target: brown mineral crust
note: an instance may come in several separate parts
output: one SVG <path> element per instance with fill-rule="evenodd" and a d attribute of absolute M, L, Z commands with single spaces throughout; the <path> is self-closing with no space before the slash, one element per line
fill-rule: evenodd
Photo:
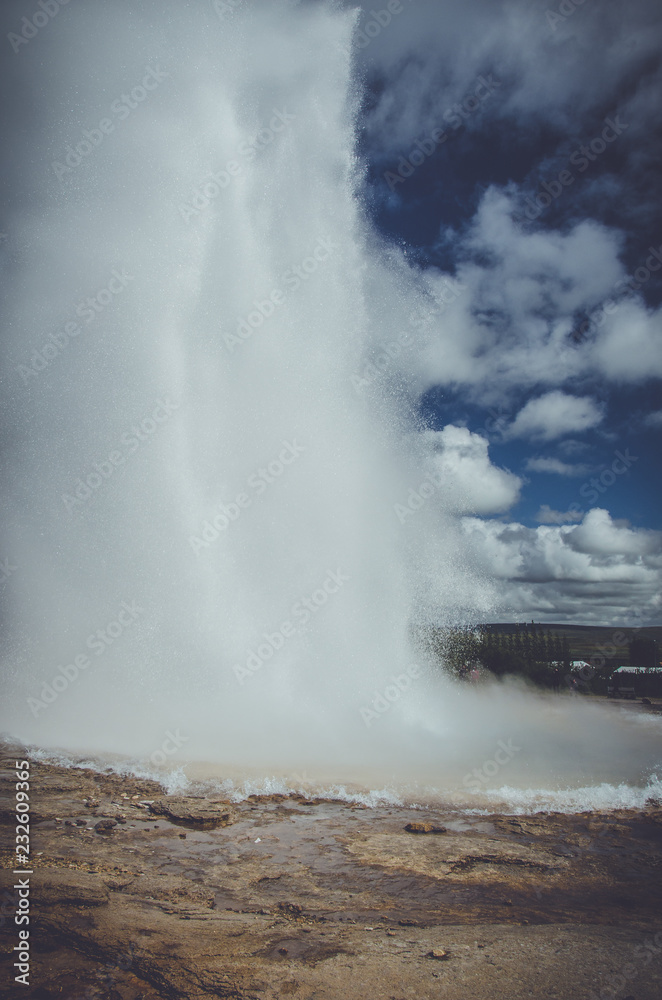
<path fill-rule="evenodd" d="M 40 867 L 32 880 L 32 890 L 36 907 L 40 909 L 52 909 L 56 907 L 94 907 L 108 905 L 110 897 L 108 889 L 99 876 L 71 870 Z"/>
<path fill-rule="evenodd" d="M 115 1000 L 203 1000 L 207 998 L 363 1000 L 364 996 L 452 996 L 454 1000 L 521 1000 L 597 995 L 633 965 L 625 995 L 654 1000 L 662 994 L 662 965 L 632 959 L 647 940 L 657 948 L 662 896 L 659 877 L 662 811 L 656 802 L 645 810 L 604 813 L 470 816 L 449 810 L 394 807 L 359 810 L 341 802 L 299 797 L 268 796 L 232 805 L 193 797 L 169 796 L 153 782 L 32 761 L 30 787 L 33 823 L 31 830 L 31 986 L 20 991 L 29 1000 L 85 996 Z M 6 810 L 3 835 L 1 998 L 13 997 L 10 955 L 17 942 L 13 866 L 13 753 L 26 757 L 23 748 L 12 748 L 3 762 Z M 126 820 L 101 837 L 92 829 L 97 817 L 113 819 L 120 809 Z M 447 830 L 443 836 L 411 836 L 414 824 Z"/>

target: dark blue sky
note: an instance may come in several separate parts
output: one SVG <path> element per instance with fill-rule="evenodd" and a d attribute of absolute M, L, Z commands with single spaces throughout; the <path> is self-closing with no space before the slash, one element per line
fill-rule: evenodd
<path fill-rule="evenodd" d="M 662 174 L 659 170 L 660 133 L 648 116 L 648 101 L 658 89 L 660 53 L 647 50 L 611 71 L 606 49 L 599 68 L 603 86 L 592 101 L 569 102 L 559 79 L 563 116 L 547 104 L 519 115 L 507 106 L 523 83 L 512 68 L 493 71 L 501 85 L 472 113 L 453 118 L 452 85 L 433 91 L 441 77 L 452 77 L 452 68 L 439 62 L 438 71 L 421 72 L 421 87 L 411 100 L 420 104 L 420 121 L 429 127 L 404 129 L 402 142 L 386 143 L 383 117 L 375 126 L 396 85 L 410 85 L 421 51 L 397 61 L 393 54 L 367 62 L 368 91 L 364 105 L 365 125 L 360 148 L 367 164 L 366 204 L 382 236 L 401 247 L 412 264 L 454 276 L 466 254 L 461 241 L 473 225 L 481 201 L 490 188 L 513 191 L 519 208 L 514 217 L 522 232 L 567 233 L 581 221 L 592 220 L 616 234 L 620 242 L 619 257 L 625 272 L 631 275 L 649 255 L 649 247 L 662 249 Z M 654 426 L 652 416 L 662 408 L 662 385 L 653 360 L 650 373 L 625 382 L 589 368 L 558 382 L 566 393 L 595 399 L 605 410 L 600 425 L 578 435 L 577 448 L 582 453 L 570 462 L 563 452 L 564 438 L 532 443 L 489 431 L 490 419 L 510 420 L 527 401 L 549 390 L 549 382 L 510 386 L 505 402 L 486 407 L 458 379 L 430 386 L 421 394 L 420 413 L 425 426 L 436 431 L 453 422 L 489 438 L 491 462 L 509 469 L 526 480 L 519 501 L 507 515 L 532 526 L 543 503 L 560 512 L 579 502 L 581 510 L 605 505 L 615 519 L 628 519 L 634 527 L 661 528 L 662 473 L 659 462 L 662 422 Z M 609 32 L 607 8 L 602 23 L 578 11 L 573 21 L 568 17 L 566 48 L 575 47 L 578 61 L 597 27 Z M 569 167 L 574 181 L 534 219 L 532 201 L 547 182 L 553 193 L 560 170 Z M 617 453 L 626 451 L 637 460 L 605 490 L 584 485 L 611 468 Z M 642 307 L 652 313 L 662 302 L 662 271 L 652 274 L 637 292 Z M 538 471 L 527 464 L 531 458 L 553 458 L 575 466 L 575 475 Z M 569 342 L 594 337 L 596 330 L 586 330 L 590 309 L 577 311 Z M 466 24 L 467 35 L 493 30 L 499 16 Z M 445 129 L 446 137 L 429 156 L 431 121 Z M 650 7 L 642 3 L 631 11 L 633 26 L 650 16 Z M 423 162 L 411 171 L 407 159 L 416 147 L 427 152 Z M 616 133 L 607 132 L 610 142 L 589 146 L 606 129 L 605 120 L 615 121 Z M 482 66 L 486 74 L 498 64 L 498 52 Z M 402 20 L 416 16 L 412 10 L 404 10 Z M 660 338 L 659 318 L 654 333 Z M 463 91 L 472 94 L 475 84 Z"/>
<path fill-rule="evenodd" d="M 429 299 L 412 324 L 419 355 L 409 357 L 407 375 L 416 390 L 420 425 L 476 564 L 486 576 L 500 580 L 504 616 L 580 622 L 659 621 L 662 616 L 662 475 L 659 462 L 662 422 L 662 139 L 658 110 L 662 99 L 662 10 L 655 0 L 555 6 L 544 0 L 419 0 L 401 5 L 389 24 L 376 28 L 373 7 L 363 4 L 357 62 L 364 90 L 358 146 L 365 168 L 364 198 L 367 212 L 384 241 L 415 271 Z"/>

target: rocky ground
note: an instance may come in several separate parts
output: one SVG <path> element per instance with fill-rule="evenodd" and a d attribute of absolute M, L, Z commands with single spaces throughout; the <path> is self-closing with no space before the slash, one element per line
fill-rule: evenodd
<path fill-rule="evenodd" d="M 368 809 L 340 802 L 292 796 L 254 797 L 237 805 L 214 800 L 169 798 L 156 783 L 33 762 L 31 768 L 30 986 L 15 985 L 12 950 L 18 941 L 13 869 L 15 748 L 5 748 L 3 761 L 1 935 L 0 997 L 142 1000 L 161 998 L 295 998 L 299 1000 L 446 998 L 453 1000 L 610 997 L 658 1000 L 662 994 L 662 886 L 660 878 L 661 807 L 653 802 L 645 811 L 602 814 L 468 817 L 459 813 L 393 808 Z"/>

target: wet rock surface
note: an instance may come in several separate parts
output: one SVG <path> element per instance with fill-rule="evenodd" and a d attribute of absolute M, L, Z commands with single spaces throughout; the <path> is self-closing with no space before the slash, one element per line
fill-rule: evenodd
<path fill-rule="evenodd" d="M 150 804 L 149 809 L 152 813 L 165 816 L 173 822 L 193 828 L 204 829 L 211 829 L 229 825 L 235 821 L 236 814 L 228 802 L 212 803 L 203 798 L 199 798 L 179 796 L 166 796 Z"/>
<path fill-rule="evenodd" d="M 41 909 L 60 907 L 94 907 L 109 904 L 109 892 L 103 881 L 88 873 L 57 868 L 48 868 L 40 866 L 32 881 L 32 885 L 35 891 L 35 906 Z"/>
<path fill-rule="evenodd" d="M 446 827 L 435 826 L 434 824 L 426 822 L 411 822 L 406 824 L 404 829 L 408 832 L 416 834 L 442 834 L 447 832 Z"/>
<path fill-rule="evenodd" d="M 134 1000 L 281 997 L 354 1000 L 360 998 L 451 997 L 456 1000 L 509 1000 L 600 996 L 601 990 L 645 1000 L 662 997 L 662 892 L 660 876 L 662 809 L 573 815 L 475 816 L 450 811 L 398 808 L 360 809 L 341 802 L 297 796 L 256 796 L 235 805 L 192 797 L 168 796 L 153 782 L 33 762 L 31 769 L 31 986 L 19 988 L 13 984 L 12 951 L 16 943 L 14 875 L 13 754 L 2 763 L 5 807 L 3 814 L 0 997 Z M 116 824 L 100 836 L 94 827 L 106 818 Z"/>

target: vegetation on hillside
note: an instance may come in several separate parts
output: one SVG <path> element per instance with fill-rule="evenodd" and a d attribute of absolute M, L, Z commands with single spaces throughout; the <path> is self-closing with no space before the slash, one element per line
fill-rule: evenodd
<path fill-rule="evenodd" d="M 591 627 L 583 627 L 579 643 L 572 642 L 577 627 L 545 626 L 532 622 L 525 625 L 487 625 L 463 628 L 432 628 L 426 635 L 426 646 L 446 669 L 459 678 L 469 678 L 475 670 L 486 671 L 498 677 L 516 674 L 543 688 L 573 687 L 578 690 L 606 693 L 608 683 L 615 669 L 622 665 L 653 667 L 659 663 L 659 648 L 655 638 L 628 630 L 620 632 L 596 627 L 594 639 L 586 637 Z M 585 659 L 590 665 L 579 673 L 571 669 L 571 662 Z M 611 642 L 605 641 L 602 637 L 605 633 L 611 637 Z"/>

